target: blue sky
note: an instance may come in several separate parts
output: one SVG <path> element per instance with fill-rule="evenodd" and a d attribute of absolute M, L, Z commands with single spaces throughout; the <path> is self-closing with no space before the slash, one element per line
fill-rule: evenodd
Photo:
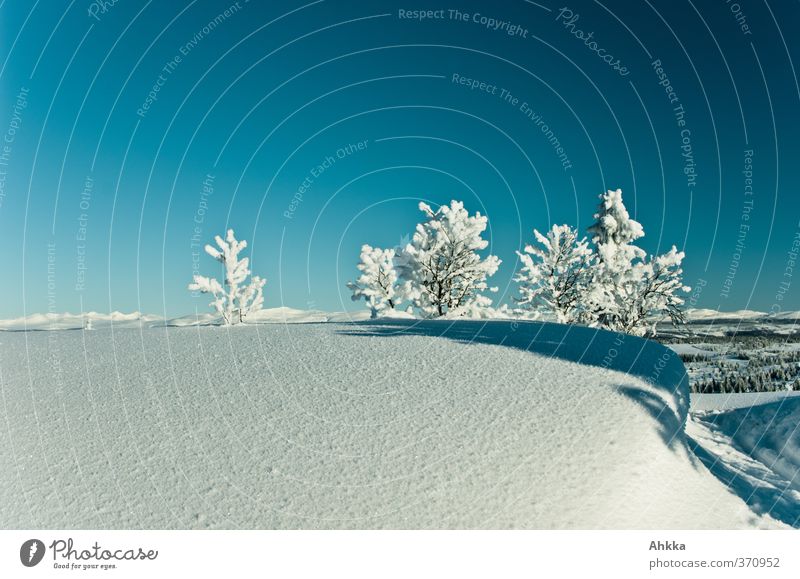
<path fill-rule="evenodd" d="M 253 270 L 267 278 L 266 306 L 354 310 L 344 283 L 354 275 L 360 245 L 397 246 L 419 221 L 418 200 L 440 205 L 454 198 L 490 217 L 490 249 L 504 261 L 494 280 L 502 303 L 514 296 L 515 251 L 532 239 L 531 230 L 565 222 L 586 229 L 600 192 L 622 187 L 628 208 L 645 227 L 644 248 L 664 252 L 673 244 L 686 251 L 685 281 L 698 289 L 692 302 L 697 308 L 800 310 L 800 281 L 792 278 L 800 215 L 797 188 L 800 90 L 793 64 L 800 56 L 789 22 L 798 23 L 799 3 L 656 2 L 480 2 L 398 4 L 394 2 L 139 2 L 120 0 L 114 4 L 5 2 L 0 5 L 0 133 L 0 219 L 1 251 L 0 318 L 45 311 L 136 310 L 172 316 L 205 309 L 207 298 L 192 298 L 186 288 L 195 267 L 193 235 L 207 241 L 230 226 L 251 243 Z M 202 255 L 200 272 L 215 273 L 214 261 Z"/>

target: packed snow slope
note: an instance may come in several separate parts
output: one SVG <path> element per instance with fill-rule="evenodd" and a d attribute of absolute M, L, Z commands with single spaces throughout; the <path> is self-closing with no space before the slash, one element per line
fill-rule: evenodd
<path fill-rule="evenodd" d="M 683 434 L 689 401 L 685 369 L 675 354 L 656 343 L 591 329 L 532 322 L 397 320 L 349 323 L 270 324 L 233 327 L 111 327 L 90 331 L 6 332 L 0 335 L 0 522 L 4 528 L 724 528 L 781 526 L 769 516 L 755 513 L 692 456 Z"/>

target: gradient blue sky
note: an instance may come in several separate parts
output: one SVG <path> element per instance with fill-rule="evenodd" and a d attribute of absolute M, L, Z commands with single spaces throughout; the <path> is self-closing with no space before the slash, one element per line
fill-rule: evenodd
<path fill-rule="evenodd" d="M 229 226 L 251 243 L 253 271 L 267 277 L 266 306 L 355 310 L 344 283 L 354 277 L 359 245 L 397 246 L 419 220 L 418 200 L 440 205 L 454 198 L 489 216 L 491 251 L 504 260 L 494 280 L 502 303 L 515 294 L 516 250 L 532 239 L 531 229 L 566 222 L 584 228 L 590 223 L 600 191 L 621 187 L 630 210 L 645 227 L 647 251 L 666 251 L 673 243 L 686 251 L 685 282 L 700 289 L 693 302 L 698 308 L 800 310 L 800 283 L 786 269 L 799 226 L 798 149 L 800 91 L 793 63 L 800 60 L 794 29 L 800 22 L 800 3 L 740 1 L 737 15 L 725 1 L 491 2 L 244 2 L 205 34 L 202 29 L 235 3 L 229 1 L 155 2 L 120 0 L 102 13 L 89 1 L 31 3 L 7 0 L 0 5 L 0 125 L 6 157 L 0 165 L 1 318 L 46 311 L 135 310 L 171 316 L 206 310 L 207 297 L 193 298 L 185 288 L 193 273 L 192 236 L 196 225 L 204 242 Z M 566 169 L 542 130 L 520 110 L 524 101 L 550 128 L 570 161 Z M 581 29 L 628 70 L 622 76 L 570 32 Z M 691 186 L 684 171 L 682 128 L 688 129 L 696 177 Z M 453 82 L 454 73 L 499 87 L 494 95 Z M 679 100 L 671 104 L 652 63 L 659 59 Z M 399 10 L 443 10 L 441 17 L 420 21 L 400 17 Z M 518 34 L 488 28 L 476 14 L 518 26 Z M 196 222 L 207 174 L 214 177 L 206 213 Z M 306 178 L 313 180 L 289 219 L 285 213 Z M 746 150 L 752 150 L 752 195 L 745 195 Z M 162 85 L 150 109 L 138 113 L 157 81 Z M 365 148 L 336 158 L 338 150 L 361 141 Z M 337 160 L 314 178 L 312 171 L 328 156 Z M 202 256 L 200 271 L 217 272 L 212 259 Z M 678 127 L 675 104 L 684 106 L 686 126 Z M 500 88 L 520 99 L 514 104 L 500 97 Z M 48 255 L 55 273 L 48 292 Z M 580 17 L 568 27 L 566 8 Z M 468 15 L 456 19 L 452 7 Z M 82 197 L 90 178 L 90 198 Z"/>

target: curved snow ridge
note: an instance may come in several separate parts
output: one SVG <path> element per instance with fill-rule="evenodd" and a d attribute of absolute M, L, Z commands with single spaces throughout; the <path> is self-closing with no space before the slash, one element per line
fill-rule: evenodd
<path fill-rule="evenodd" d="M 678 354 L 670 348 L 652 340 L 590 327 L 535 321 L 493 319 L 489 320 L 417 320 L 413 322 L 381 318 L 360 323 L 364 333 L 426 335 L 447 338 L 469 343 L 483 343 L 515 348 L 530 352 L 612 371 L 622 372 L 641 379 L 651 386 L 650 391 L 664 400 L 675 414 L 681 426 L 685 425 L 690 405 L 690 391 L 687 371 Z"/>

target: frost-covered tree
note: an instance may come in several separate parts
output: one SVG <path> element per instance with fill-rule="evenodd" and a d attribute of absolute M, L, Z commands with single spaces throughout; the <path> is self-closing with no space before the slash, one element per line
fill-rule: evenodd
<path fill-rule="evenodd" d="M 645 251 L 633 243 L 645 235 L 641 224 L 631 218 L 623 202 L 621 189 L 600 194 L 600 203 L 595 217 L 596 221 L 589 229 L 596 249 L 587 304 L 595 322 L 612 330 L 641 335 L 654 328 L 655 321 L 668 317 L 675 323 L 684 321 L 680 308 L 683 302 L 677 292 L 688 291 L 681 281 L 682 271 L 680 267 L 684 254 L 674 248 L 665 255 L 647 258 Z"/>
<path fill-rule="evenodd" d="M 364 244 L 361 249 L 360 262 L 357 267 L 361 274 L 355 282 L 348 282 L 347 286 L 352 292 L 352 300 L 357 301 L 363 298 L 370 309 L 372 318 L 376 318 L 387 309 L 394 309 L 400 301 L 400 293 L 398 289 L 398 276 L 394 265 L 395 249 L 383 249 Z"/>
<path fill-rule="evenodd" d="M 577 230 L 567 225 L 555 225 L 544 235 L 534 228 L 534 234 L 539 246 L 527 245 L 523 252 L 517 252 L 523 266 L 518 272 L 515 279 L 520 285 L 520 297 L 515 300 L 524 308 L 538 313 L 542 311 L 555 314 L 559 323 L 571 323 L 583 321 L 586 313 L 586 297 L 590 280 L 590 270 L 593 254 L 585 238 L 579 240 Z"/>
<path fill-rule="evenodd" d="M 647 254 L 632 243 L 645 235 L 641 224 L 631 218 L 622 201 L 622 191 L 618 189 L 600 195 L 600 204 L 594 216 L 596 222 L 588 229 L 596 248 L 596 254 L 592 277 L 591 290 L 588 297 L 589 307 L 598 323 L 615 330 L 624 331 L 622 320 L 634 294 L 642 272 L 636 265 Z"/>
<path fill-rule="evenodd" d="M 194 275 L 193 282 L 188 286 L 188 290 L 211 294 L 214 298 L 210 304 L 222 317 L 224 324 L 230 325 L 242 322 L 247 315 L 261 309 L 263 305 L 263 290 L 266 280 L 258 276 L 252 276 L 249 283 L 244 284 L 251 273 L 249 266 L 249 258 L 239 258 L 239 253 L 248 246 L 245 240 L 239 241 L 235 238 L 233 230 L 229 229 L 224 240 L 219 236 L 214 236 L 218 249 L 209 244 L 205 246 L 206 253 L 224 265 L 224 279 L 222 284 L 216 279 L 198 275 Z"/>
<path fill-rule="evenodd" d="M 477 213 L 472 217 L 464 208 L 463 203 L 453 200 L 449 206 L 443 205 L 436 211 L 422 201 L 418 206 L 427 218 L 425 222 L 418 224 L 411 240 L 397 257 L 397 270 L 403 281 L 403 293 L 425 317 L 439 317 L 445 315 L 474 315 L 478 309 L 490 307 L 493 300 L 480 292 L 498 290 L 488 286 L 487 279 L 496 272 L 501 262 L 499 258 L 492 255 L 482 258 L 478 252 L 486 248 L 489 243 L 481 237 L 487 226 L 487 218 Z"/>
<path fill-rule="evenodd" d="M 669 252 L 661 255 L 648 257 L 647 260 L 634 266 L 636 282 L 629 291 L 627 306 L 618 318 L 619 329 L 625 332 L 638 335 L 649 333 L 655 334 L 655 327 L 657 322 L 667 318 L 675 325 L 686 322 L 682 307 L 684 300 L 680 295 L 681 292 L 689 292 L 691 288 L 683 285 L 681 263 L 686 254 L 678 252 L 674 245 Z"/>
<path fill-rule="evenodd" d="M 534 230 L 539 246 L 527 246 L 524 253 L 518 252 L 523 266 L 514 279 L 520 283 L 521 297 L 516 300 L 528 309 L 543 310 L 555 315 L 560 323 L 582 323 L 638 335 L 654 332 L 656 323 L 667 318 L 675 324 L 684 322 L 682 293 L 690 290 L 681 282 L 683 254 L 674 247 L 664 255 L 650 256 L 634 243 L 645 235 L 641 224 L 631 218 L 622 200 L 622 193 L 619 189 L 601 194 L 595 223 L 589 228 L 594 250 L 568 225 L 554 226 L 545 236 Z"/>

